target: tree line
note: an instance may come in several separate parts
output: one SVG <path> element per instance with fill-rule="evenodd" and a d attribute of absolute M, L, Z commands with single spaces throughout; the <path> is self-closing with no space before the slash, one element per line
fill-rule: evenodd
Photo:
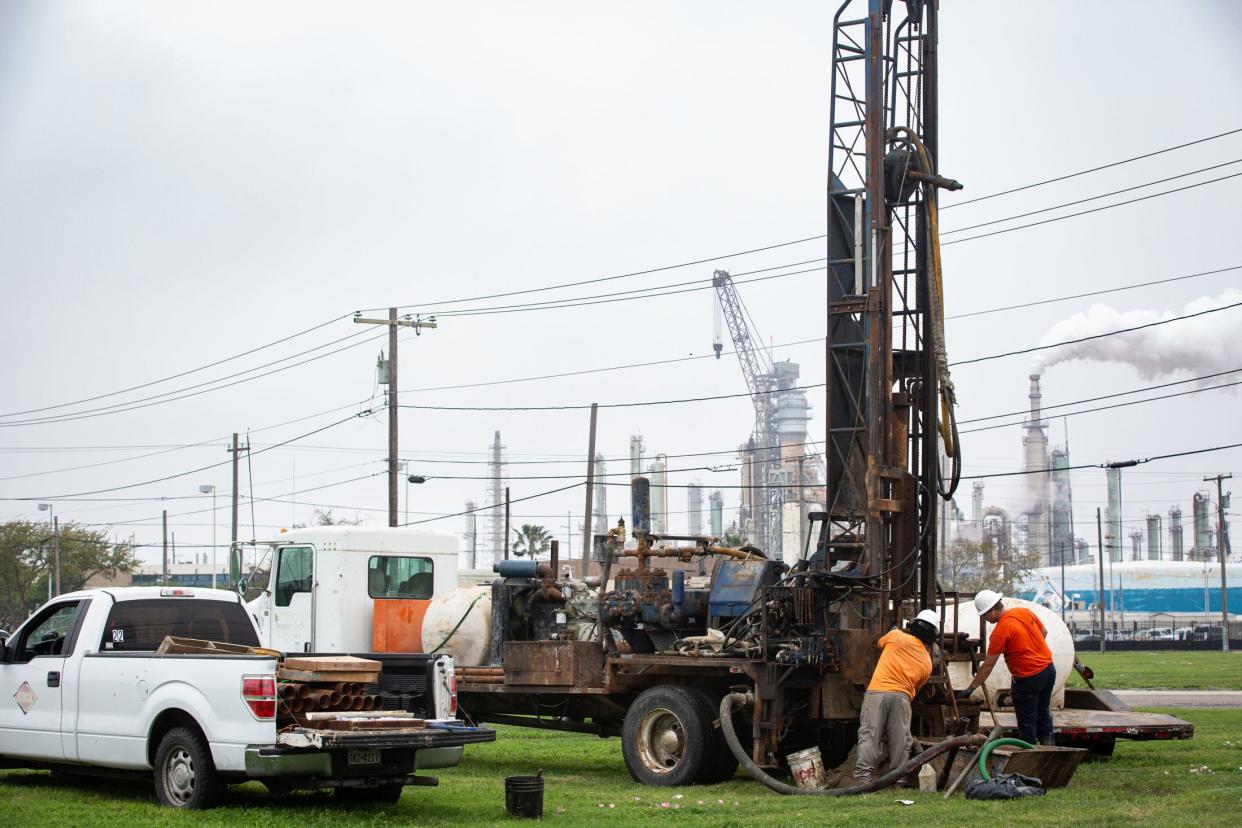
<path fill-rule="evenodd" d="M 109 540 L 104 533 L 70 522 L 61 524 L 56 539 L 47 523 L 18 520 L 0 524 L 0 629 L 12 631 L 48 598 L 49 582 L 55 580 L 55 546 L 59 546 L 60 570 L 60 593 L 82 589 L 88 580 L 96 576 L 112 578 L 135 570 L 141 564 L 130 545 Z"/>

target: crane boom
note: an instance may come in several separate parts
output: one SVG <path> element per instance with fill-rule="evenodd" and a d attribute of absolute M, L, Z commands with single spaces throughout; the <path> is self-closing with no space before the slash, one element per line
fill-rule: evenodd
<path fill-rule="evenodd" d="M 775 415 L 776 401 L 774 392 L 777 386 L 775 375 L 761 347 L 757 345 L 757 333 L 753 336 L 733 280 L 728 271 L 718 270 L 713 273 L 712 283 L 716 293 L 717 309 L 727 323 L 734 349 L 738 357 L 755 412 L 755 420 L 748 460 L 751 464 L 750 486 L 755 487 L 743 501 L 752 505 L 744 511 L 743 522 L 749 517 L 753 522 L 756 541 L 761 548 L 779 556 L 782 542 L 782 513 L 784 501 L 784 476 L 780 458 L 780 442 Z"/>

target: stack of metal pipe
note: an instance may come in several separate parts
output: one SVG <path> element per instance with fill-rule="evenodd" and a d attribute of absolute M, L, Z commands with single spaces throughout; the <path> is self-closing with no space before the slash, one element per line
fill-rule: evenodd
<path fill-rule="evenodd" d="M 317 711 L 371 711 L 381 706 L 379 696 L 364 692 L 364 685 L 357 682 L 303 682 L 281 681 L 278 685 L 279 704 L 278 709 L 278 723 L 299 723 L 299 714 Z"/>

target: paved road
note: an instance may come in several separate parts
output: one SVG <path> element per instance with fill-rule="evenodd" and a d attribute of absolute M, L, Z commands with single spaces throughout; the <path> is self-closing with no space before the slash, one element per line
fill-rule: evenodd
<path fill-rule="evenodd" d="M 1114 690 L 1115 695 L 1129 705 L 1139 707 L 1213 707 L 1242 708 L 1242 691 L 1210 690 Z"/>

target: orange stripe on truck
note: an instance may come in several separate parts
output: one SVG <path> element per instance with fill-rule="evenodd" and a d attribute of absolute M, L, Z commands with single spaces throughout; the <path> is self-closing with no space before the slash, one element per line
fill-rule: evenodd
<path fill-rule="evenodd" d="M 423 653 L 421 632 L 423 621 L 432 601 L 421 599 L 373 599 L 373 623 L 372 646 L 374 653 Z"/>

